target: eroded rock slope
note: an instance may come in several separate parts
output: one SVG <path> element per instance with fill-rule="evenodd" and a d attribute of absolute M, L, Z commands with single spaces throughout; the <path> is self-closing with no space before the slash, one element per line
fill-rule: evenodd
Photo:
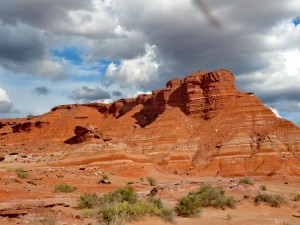
<path fill-rule="evenodd" d="M 111 104 L 92 103 L 57 106 L 44 115 L 22 119 L 12 119 L 0 120 L 0 144 L 7 146 L 42 146 L 53 149 L 62 148 L 67 149 L 69 145 L 82 145 L 95 142 L 100 143 L 108 142 L 122 144 L 125 153 L 142 156 L 153 163 L 158 170 L 174 173 L 193 173 L 204 175 L 236 176 L 241 175 L 272 175 L 279 174 L 300 175 L 300 128 L 285 119 L 279 118 L 256 97 L 251 93 L 243 93 L 235 88 L 233 74 L 229 71 L 222 69 L 213 72 L 199 71 L 181 79 L 170 80 L 164 89 L 154 91 L 150 94 L 143 94 L 131 99 L 120 99 Z"/>

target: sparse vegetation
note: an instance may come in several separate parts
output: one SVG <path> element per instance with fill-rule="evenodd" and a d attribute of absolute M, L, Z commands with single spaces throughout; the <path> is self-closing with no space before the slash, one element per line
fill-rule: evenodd
<path fill-rule="evenodd" d="M 260 188 L 260 190 L 265 191 L 267 190 L 267 187 L 265 185 L 261 185 Z"/>
<path fill-rule="evenodd" d="M 99 196 L 94 193 L 85 193 L 81 195 L 79 199 L 78 206 L 80 209 L 84 209 L 86 208 L 88 209 L 93 208 L 93 207 L 98 205 L 99 203 L 99 198 L 100 200 Z"/>
<path fill-rule="evenodd" d="M 109 175 L 105 173 L 103 174 L 102 175 L 102 179 L 109 180 Z"/>
<path fill-rule="evenodd" d="M 254 185 L 253 181 L 247 177 L 243 178 L 241 178 L 239 179 L 239 183 L 242 183 L 250 185 Z"/>
<path fill-rule="evenodd" d="M 59 184 L 54 187 L 54 192 L 62 192 L 67 193 L 72 192 L 76 190 L 76 187 L 73 186 L 68 184 L 62 183 L 63 184 Z"/>
<path fill-rule="evenodd" d="M 102 219 L 105 224 L 111 224 L 118 225 L 123 224 L 127 221 L 138 219 L 145 215 L 158 216 L 168 221 L 172 221 L 174 216 L 173 210 L 166 208 L 160 199 L 152 198 L 145 200 L 140 200 L 134 190 L 131 186 L 125 187 L 101 196 L 94 194 L 90 193 L 86 193 L 80 196 L 78 207 L 84 209 L 81 213 L 83 217 L 91 217 L 92 215 L 91 211 L 88 210 L 91 208 L 98 207 L 99 209 L 98 213 Z"/>
<path fill-rule="evenodd" d="M 243 199 L 246 199 L 250 198 L 250 195 L 246 194 L 245 193 L 243 197 L 245 198 Z"/>
<path fill-rule="evenodd" d="M 226 219 L 228 220 L 232 220 L 233 219 L 233 215 L 229 213 L 226 215 Z"/>
<path fill-rule="evenodd" d="M 257 205 L 261 202 L 265 202 L 269 204 L 270 206 L 275 207 L 279 207 L 284 203 L 286 202 L 283 196 L 279 195 L 271 196 L 273 195 L 265 194 L 259 194 L 255 197 L 254 201 Z"/>
<path fill-rule="evenodd" d="M 203 185 L 195 192 L 191 192 L 186 196 L 179 199 L 177 204 L 175 208 L 176 213 L 181 216 L 187 217 L 196 215 L 200 212 L 202 207 L 208 207 L 212 206 L 216 208 L 219 208 L 224 209 L 227 207 L 231 208 L 235 208 L 236 204 L 236 200 L 231 196 L 225 196 L 225 191 L 220 187 L 214 187 L 207 185 Z"/>
<path fill-rule="evenodd" d="M 127 185 L 133 185 L 135 183 L 133 181 L 129 181 L 128 180 Z"/>
<path fill-rule="evenodd" d="M 43 218 L 40 220 L 40 224 L 43 225 L 56 225 L 57 223 L 57 219 L 52 217 L 45 217 L 47 218 Z"/>
<path fill-rule="evenodd" d="M 300 193 L 298 193 L 294 195 L 293 200 L 296 201 L 300 201 Z"/>
<path fill-rule="evenodd" d="M 152 177 L 147 177 L 147 180 L 150 186 L 155 186 L 157 183 L 156 179 Z"/>
<path fill-rule="evenodd" d="M 200 200 L 196 197 L 198 196 L 189 195 L 179 199 L 177 204 L 175 207 L 175 211 L 179 216 L 186 217 L 195 216 L 201 212 L 201 210 L 202 206 Z"/>
<path fill-rule="evenodd" d="M 89 209 L 83 209 L 80 214 L 82 214 L 80 215 L 84 218 L 89 218 L 93 216 L 93 214 L 91 210 Z"/>
<path fill-rule="evenodd" d="M 24 169 L 22 168 L 17 168 L 16 167 L 15 172 L 18 178 L 26 179 L 28 176 L 28 172 L 24 171 Z"/>

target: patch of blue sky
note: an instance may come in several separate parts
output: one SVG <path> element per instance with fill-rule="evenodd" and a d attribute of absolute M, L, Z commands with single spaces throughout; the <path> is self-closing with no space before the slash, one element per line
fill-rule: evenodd
<path fill-rule="evenodd" d="M 300 126 L 299 112 L 285 112 L 281 111 L 279 112 L 281 117 L 291 121 L 297 125 Z"/>
<path fill-rule="evenodd" d="M 83 51 L 77 48 L 73 47 L 65 47 L 67 48 L 59 49 L 54 49 L 49 51 L 56 57 L 61 58 L 62 58 L 66 60 L 71 62 L 73 64 L 81 64 L 83 62 L 82 57 Z"/>
<path fill-rule="evenodd" d="M 293 19 L 293 22 L 295 26 L 299 25 L 300 23 L 300 16 L 297 16 L 297 17 Z"/>

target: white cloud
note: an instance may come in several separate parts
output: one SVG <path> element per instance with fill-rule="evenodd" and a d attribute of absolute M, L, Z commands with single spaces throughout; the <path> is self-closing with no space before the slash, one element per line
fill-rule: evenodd
<path fill-rule="evenodd" d="M 267 33 L 261 37 L 262 42 L 266 44 L 266 51 L 262 53 L 261 57 L 263 61 L 267 62 L 267 66 L 260 70 L 251 72 L 246 74 L 242 74 L 237 78 L 237 82 L 242 90 L 247 91 L 254 91 L 261 99 L 265 103 L 281 112 L 299 111 L 300 95 L 300 90 L 299 86 L 300 82 L 300 66 L 299 62 L 300 56 L 300 26 L 295 26 L 292 22 L 292 18 L 281 22 L 275 26 Z"/>
<path fill-rule="evenodd" d="M 0 87 L 0 113 L 8 113 L 12 111 L 13 106 L 11 101 L 5 90 Z"/>
<path fill-rule="evenodd" d="M 277 109 L 275 108 L 269 107 L 275 115 L 279 118 L 281 118 L 281 117 Z"/>
<path fill-rule="evenodd" d="M 156 60 L 156 46 L 147 44 L 145 46 L 145 55 L 140 55 L 132 59 L 125 60 L 121 60 L 119 66 L 114 63 L 109 64 L 106 72 L 106 76 L 113 81 L 116 81 L 124 84 L 124 86 L 134 86 L 134 84 L 138 84 L 142 87 L 152 81 L 157 79 L 158 73 L 158 69 L 160 65 Z"/>

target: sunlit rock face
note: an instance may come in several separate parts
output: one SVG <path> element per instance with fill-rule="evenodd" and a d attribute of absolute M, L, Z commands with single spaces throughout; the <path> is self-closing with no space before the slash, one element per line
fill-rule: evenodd
<path fill-rule="evenodd" d="M 281 174 L 300 175 L 300 128 L 289 121 L 277 117 L 270 109 L 263 105 L 254 93 L 243 93 L 235 88 L 233 75 L 229 70 L 221 69 L 213 72 L 202 71 L 196 72 L 184 78 L 170 80 L 163 89 L 154 91 L 150 94 L 143 94 L 134 98 L 118 100 L 111 104 L 94 103 L 57 106 L 44 115 L 21 119 L 0 120 L 0 144 L 15 146 L 46 146 L 54 151 L 58 148 L 66 148 L 70 145 L 83 145 L 89 143 L 106 143 L 104 150 L 120 151 L 126 154 L 140 156 L 145 160 L 154 164 L 157 169 L 171 173 L 209 175 L 233 176 L 252 175 L 272 175 Z M 108 149 L 113 145 L 115 149 Z"/>

